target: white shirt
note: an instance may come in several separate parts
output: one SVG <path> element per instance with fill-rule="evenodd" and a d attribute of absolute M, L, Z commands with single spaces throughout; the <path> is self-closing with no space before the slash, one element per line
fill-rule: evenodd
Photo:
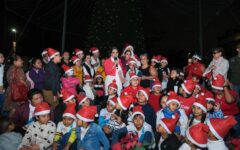
<path fill-rule="evenodd" d="M 33 104 L 29 103 L 29 109 L 30 107 L 29 114 L 29 120 L 28 118 L 29 121 L 33 118 L 34 114 L 35 107 L 31 105 Z"/>
<path fill-rule="evenodd" d="M 81 127 L 81 135 L 80 136 L 82 141 L 90 127 L 89 125 L 87 128 L 85 128 Z"/>
<path fill-rule="evenodd" d="M 225 144 L 223 140 L 219 140 L 215 141 L 208 140 L 207 146 L 208 150 L 228 150 L 228 149 Z"/>
<path fill-rule="evenodd" d="M 1 64 L 0 71 L 0 86 L 3 86 L 3 82 L 4 70 L 4 66 L 5 65 Z"/>
<path fill-rule="evenodd" d="M 88 84 L 87 82 L 85 85 L 84 83 L 83 90 L 85 91 L 86 95 L 86 97 L 92 100 L 96 99 L 95 98 L 95 96 L 92 90 L 93 90 Z"/>
<path fill-rule="evenodd" d="M 60 135 L 65 135 L 67 133 L 71 131 L 71 129 L 76 128 L 76 123 L 77 122 L 73 121 L 72 125 L 71 125 L 67 127 L 64 125 L 62 121 L 58 123 L 57 128 L 57 132 L 60 133 L 62 134 Z"/>
<path fill-rule="evenodd" d="M 95 71 L 97 71 L 97 69 L 100 65 L 100 61 L 98 57 L 97 60 L 92 56 L 91 59 L 91 64 L 93 65 L 97 63 L 99 64 L 96 66 L 94 66 Z"/>

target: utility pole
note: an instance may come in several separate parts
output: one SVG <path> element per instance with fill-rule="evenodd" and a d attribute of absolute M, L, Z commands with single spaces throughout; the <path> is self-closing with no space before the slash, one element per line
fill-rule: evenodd
<path fill-rule="evenodd" d="M 69 1 L 65 0 L 64 5 L 64 14 L 63 25 L 62 40 L 62 45 L 61 52 L 63 52 L 65 48 L 65 44 L 66 34 L 66 30 L 67 16 L 67 6 L 68 2 Z"/>
<path fill-rule="evenodd" d="M 199 20 L 199 48 L 200 56 L 204 57 L 203 56 L 203 37 L 202 22 L 202 0 L 199 0 L 199 18 L 198 16 Z"/>

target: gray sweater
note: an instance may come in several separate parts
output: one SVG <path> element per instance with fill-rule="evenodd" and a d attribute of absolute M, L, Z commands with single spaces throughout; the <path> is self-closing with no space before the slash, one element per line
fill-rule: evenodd
<path fill-rule="evenodd" d="M 4 133 L 0 135 L 0 150 L 17 150 L 18 147 L 22 140 L 22 138 L 21 134 L 14 132 L 6 132 L 8 133 Z"/>
<path fill-rule="evenodd" d="M 234 56 L 236 57 L 232 57 L 229 61 L 230 67 L 229 74 L 229 78 L 232 83 L 235 84 L 239 85 L 240 83 L 240 57 L 238 56 Z"/>

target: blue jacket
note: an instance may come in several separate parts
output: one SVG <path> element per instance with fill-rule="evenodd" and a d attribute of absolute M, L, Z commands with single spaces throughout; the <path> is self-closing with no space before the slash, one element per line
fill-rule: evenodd
<path fill-rule="evenodd" d="M 100 146 L 102 143 L 104 150 L 108 150 L 110 147 L 109 142 L 101 128 L 101 127 L 94 123 L 92 123 L 91 122 L 90 127 L 87 132 L 82 141 L 81 138 L 81 128 L 79 127 L 76 128 L 77 140 L 77 147 L 78 149 L 83 148 L 85 150 L 100 150 Z"/>

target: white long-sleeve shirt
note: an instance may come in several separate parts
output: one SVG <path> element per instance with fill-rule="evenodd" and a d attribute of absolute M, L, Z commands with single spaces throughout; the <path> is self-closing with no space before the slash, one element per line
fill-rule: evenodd
<path fill-rule="evenodd" d="M 0 86 L 3 86 L 3 82 L 4 70 L 4 65 L 1 64 L 0 69 Z"/>

